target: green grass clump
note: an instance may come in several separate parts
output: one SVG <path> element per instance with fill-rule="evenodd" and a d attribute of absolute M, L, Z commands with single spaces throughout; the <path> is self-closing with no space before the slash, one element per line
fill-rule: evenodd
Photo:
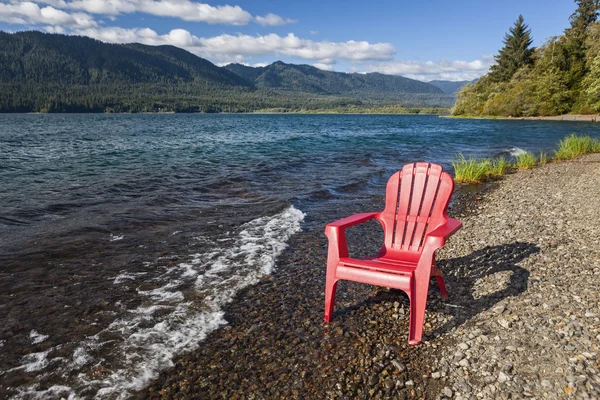
<path fill-rule="evenodd" d="M 507 173 L 511 166 L 509 162 L 503 157 L 501 157 L 491 161 L 491 165 L 490 176 L 496 177 L 501 176 Z"/>
<path fill-rule="evenodd" d="M 563 139 L 559 143 L 559 148 L 555 153 L 555 158 L 561 160 L 567 160 L 575 158 L 585 154 L 600 152 L 600 141 L 589 136 L 578 136 L 572 133 L 571 135 Z"/>
<path fill-rule="evenodd" d="M 490 176 L 492 175 L 493 167 L 493 163 L 491 159 L 479 159 L 472 157 L 466 159 L 463 154 L 459 154 L 458 159 L 451 162 L 455 171 L 455 179 L 457 182 L 474 183 L 480 183 L 486 180 Z"/>
<path fill-rule="evenodd" d="M 539 158 L 538 158 L 540 166 L 541 165 L 545 165 L 548 161 L 548 155 L 546 151 L 540 150 Z"/>
<path fill-rule="evenodd" d="M 525 152 L 516 156 L 516 161 L 515 166 L 519 169 L 530 169 L 536 166 L 537 161 L 536 157 L 533 153 L 529 152 Z"/>

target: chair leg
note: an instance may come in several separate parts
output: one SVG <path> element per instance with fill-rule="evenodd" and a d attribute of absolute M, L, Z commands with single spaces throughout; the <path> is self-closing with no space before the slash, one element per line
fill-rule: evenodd
<path fill-rule="evenodd" d="M 434 260 L 434 262 L 432 266 L 432 275 L 435 276 L 436 280 L 437 283 L 443 299 L 448 299 L 448 296 L 443 275 L 439 269 Z"/>
<path fill-rule="evenodd" d="M 409 345 L 415 345 L 420 343 L 422 339 L 422 335 L 425 316 L 425 309 L 426 297 L 419 293 L 410 299 L 410 311 L 409 334 Z"/>
<path fill-rule="evenodd" d="M 442 298 L 446 300 L 447 299 L 448 299 L 447 289 L 446 288 L 444 278 L 441 276 L 436 276 L 436 281 L 438 285 L 441 295 Z"/>
<path fill-rule="evenodd" d="M 324 319 L 327 323 L 330 321 L 333 314 L 337 284 L 337 280 L 328 277 L 326 280 L 325 301 L 325 310 Z"/>
<path fill-rule="evenodd" d="M 426 307 L 429 285 L 430 271 L 415 274 L 412 288 L 410 296 L 410 312 L 409 335 L 409 344 L 414 345 L 419 344 L 422 339 L 423 327 L 425 316 Z"/>

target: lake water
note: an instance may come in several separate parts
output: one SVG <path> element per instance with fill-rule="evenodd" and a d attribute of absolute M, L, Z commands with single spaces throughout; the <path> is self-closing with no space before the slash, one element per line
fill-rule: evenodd
<path fill-rule="evenodd" d="M 130 392 L 145 386 L 180 353 L 196 349 L 207 334 L 227 323 L 220 308 L 242 288 L 255 282 L 277 266 L 277 259 L 290 236 L 302 229 L 324 229 L 310 225 L 311 218 L 364 198 L 383 194 L 386 179 L 405 163 L 423 160 L 437 162 L 448 168 L 456 154 L 483 156 L 554 149 L 559 140 L 572 132 L 600 137 L 600 124 L 560 122 L 439 119 L 434 116 L 359 115 L 0 115 L 0 397 L 32 398 L 73 397 L 126 398 Z"/>

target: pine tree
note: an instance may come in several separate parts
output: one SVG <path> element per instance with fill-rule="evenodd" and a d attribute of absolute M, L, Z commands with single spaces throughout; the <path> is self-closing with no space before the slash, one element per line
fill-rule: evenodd
<path fill-rule="evenodd" d="M 571 27 L 566 30 L 565 34 L 570 52 L 572 55 L 572 61 L 571 69 L 583 69 L 583 60 L 585 57 L 587 32 L 590 25 L 596 22 L 600 8 L 600 0 L 574 0 L 578 7 L 574 13 L 570 17 Z"/>
<path fill-rule="evenodd" d="M 588 68 L 586 65 L 586 38 L 588 34 L 588 27 L 595 22 L 596 22 L 600 8 L 600 0 L 574 0 L 578 6 L 576 10 L 570 17 L 571 27 L 565 31 L 566 47 L 568 54 L 568 75 L 571 88 L 574 90 L 575 94 L 579 93 L 581 80 L 587 72 Z"/>
<path fill-rule="evenodd" d="M 497 82 L 504 82 L 509 81 L 517 70 L 526 65 L 532 63 L 532 55 L 534 50 L 530 47 L 533 41 L 532 35 L 528 25 L 524 23 L 524 19 L 521 14 L 513 25 L 505 35 L 503 42 L 504 46 L 495 57 L 497 64 L 491 67 L 491 71 L 489 76 L 492 81 Z"/>
<path fill-rule="evenodd" d="M 585 39 L 588 26 L 597 21 L 598 13 L 600 9 L 600 0 L 574 0 L 578 7 L 574 13 L 570 17 L 571 27 L 565 31 L 567 39 L 576 40 L 582 43 Z"/>

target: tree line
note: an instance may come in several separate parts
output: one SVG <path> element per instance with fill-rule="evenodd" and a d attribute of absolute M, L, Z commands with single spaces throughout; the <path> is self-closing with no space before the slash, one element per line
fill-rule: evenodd
<path fill-rule="evenodd" d="M 495 57 L 496 64 L 492 66 L 488 74 L 459 92 L 453 114 L 457 115 L 529 116 L 550 116 L 568 113 L 583 114 L 600 113 L 600 24 L 597 20 L 600 7 L 600 0 L 575 0 L 577 7 L 575 11 L 570 17 L 570 26 L 562 35 L 550 38 L 539 48 L 532 48 L 533 39 L 532 34 L 523 17 L 519 16 L 504 38 L 503 47 Z"/>

